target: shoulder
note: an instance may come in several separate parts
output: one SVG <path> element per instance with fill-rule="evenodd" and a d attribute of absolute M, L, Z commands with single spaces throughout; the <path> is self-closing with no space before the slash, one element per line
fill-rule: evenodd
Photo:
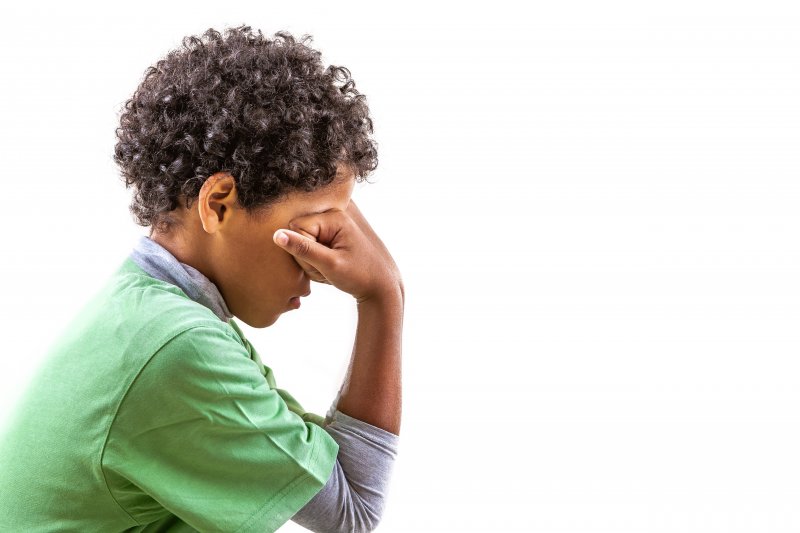
<path fill-rule="evenodd" d="M 177 337 L 174 342 L 179 343 L 186 339 L 184 332 L 200 328 L 207 334 L 217 334 L 228 340 L 241 343 L 237 334 L 229 324 L 220 320 L 211 309 L 193 300 L 179 287 L 155 278 L 146 273 L 128 258 L 122 264 L 109 281 L 105 288 L 97 297 L 96 308 L 106 308 L 105 318 L 124 330 L 140 330 L 146 332 L 154 340 L 158 339 L 155 345 L 148 343 L 155 349 Z"/>
<path fill-rule="evenodd" d="M 214 321 L 221 322 L 209 308 L 193 300 L 179 287 L 151 276 L 134 263 L 130 258 L 126 259 L 111 277 L 104 292 L 107 298 L 113 299 L 125 306 L 122 310 L 127 314 L 146 317 L 151 317 L 179 311 L 183 314 L 196 316 L 200 318 L 206 317 Z"/>
<path fill-rule="evenodd" d="M 203 350 L 218 350 L 227 353 L 247 353 L 244 343 L 231 325 L 222 321 L 207 307 L 191 299 L 178 287 L 149 276 L 131 261 L 127 259 L 84 305 L 70 323 L 66 325 L 51 351 L 53 357 L 73 357 L 73 353 L 82 353 L 81 360 L 107 368 L 119 375 L 121 371 L 137 373 L 158 351 L 168 355 L 171 351 Z"/>

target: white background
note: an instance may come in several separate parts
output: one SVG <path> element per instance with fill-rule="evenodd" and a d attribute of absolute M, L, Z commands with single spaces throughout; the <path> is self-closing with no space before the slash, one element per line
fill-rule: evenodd
<path fill-rule="evenodd" d="M 404 276 L 406 288 L 401 446 L 381 531 L 693 532 L 796 531 L 800 528 L 800 275 L 800 150 L 800 19 L 785 2 L 550 2 L 527 5 L 493 1 L 481 5 L 422 3 L 136 2 L 94 5 L 25 3 L 23 7 L 2 7 L 0 109 L 3 286 L 0 415 L 5 418 L 54 337 L 126 256 L 141 233 L 127 211 L 129 196 L 111 159 L 120 107 L 133 92 L 146 69 L 189 34 L 247 23 L 269 35 L 281 29 L 312 35 L 325 63 L 348 66 L 371 108 L 381 160 L 370 184 L 357 185 L 354 198 L 392 253 Z M 244 329 L 279 382 L 311 411 L 325 413 L 341 382 L 352 347 L 356 316 L 350 296 L 315 283 L 313 296 L 268 329 Z M 281 531 L 303 530 L 290 522 Z"/>

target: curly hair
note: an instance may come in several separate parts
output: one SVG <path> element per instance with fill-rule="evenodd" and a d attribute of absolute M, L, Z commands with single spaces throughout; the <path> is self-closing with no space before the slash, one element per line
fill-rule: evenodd
<path fill-rule="evenodd" d="M 322 66 L 320 52 L 305 45 L 313 38 L 306 34 L 298 41 L 287 31 L 276 32 L 273 40 L 252 32 L 248 25 L 225 29 L 225 37 L 211 27 L 200 36 L 184 36 L 181 48 L 172 51 L 146 70 L 143 79 L 121 113 L 113 159 L 119 165 L 126 187 L 136 190 L 129 209 L 139 225 L 165 232 L 176 222 L 168 215 L 183 199 L 188 209 L 208 176 L 225 171 L 234 177 L 238 205 L 256 216 L 285 195 L 296 190 L 311 192 L 335 180 L 339 162 L 352 169 L 359 183 L 377 167 L 377 143 L 369 137 L 373 130 L 365 95 L 358 92 L 346 66 Z"/>

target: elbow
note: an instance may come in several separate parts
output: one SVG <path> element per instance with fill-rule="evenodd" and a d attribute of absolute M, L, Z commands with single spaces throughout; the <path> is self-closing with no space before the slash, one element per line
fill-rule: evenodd
<path fill-rule="evenodd" d="M 383 500 L 378 501 L 372 500 L 368 502 L 358 497 L 354 498 L 353 512 L 349 518 L 343 522 L 344 527 L 340 529 L 337 533 L 370 533 L 376 530 L 382 518 L 384 504 Z"/>
<path fill-rule="evenodd" d="M 341 533 L 370 533 L 375 531 L 381 519 L 377 518 L 370 520 L 366 521 L 355 524 L 353 527 L 342 531 Z"/>
<path fill-rule="evenodd" d="M 378 526 L 381 520 L 381 516 L 377 515 L 375 515 L 364 521 L 362 525 L 361 529 L 358 530 L 358 533 L 370 533 L 374 531 Z"/>

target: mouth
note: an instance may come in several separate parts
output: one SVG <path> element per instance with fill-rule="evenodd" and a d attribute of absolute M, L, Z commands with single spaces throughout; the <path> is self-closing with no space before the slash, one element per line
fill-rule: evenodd
<path fill-rule="evenodd" d="M 303 297 L 309 296 L 311 292 L 310 288 L 306 293 L 298 296 L 295 296 L 289 299 L 289 304 L 290 308 L 295 309 L 300 308 L 301 304 L 300 298 Z"/>

